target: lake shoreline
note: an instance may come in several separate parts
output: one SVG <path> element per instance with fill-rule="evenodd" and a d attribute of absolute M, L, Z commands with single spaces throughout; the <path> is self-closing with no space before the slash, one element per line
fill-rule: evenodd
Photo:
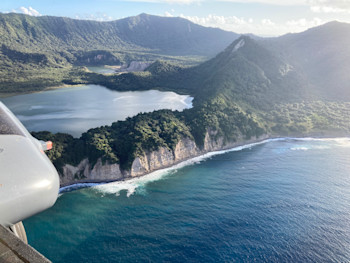
<path fill-rule="evenodd" d="M 84 132 L 94 128 L 112 124 L 113 122 L 122 121 L 129 117 L 133 117 L 142 112 L 151 112 L 164 109 L 181 111 L 188 108 L 192 108 L 192 102 L 193 98 L 188 95 L 181 95 L 174 92 L 167 91 L 167 92 L 154 89 L 145 91 L 118 91 L 109 89 L 101 85 L 90 84 L 88 85 L 60 86 L 48 88 L 44 91 L 3 98 L 1 100 L 19 119 L 30 132 L 48 131 L 54 133 L 67 133 L 78 139 Z"/>
<path fill-rule="evenodd" d="M 48 91 L 61 89 L 68 88 L 81 87 L 79 86 L 90 85 L 88 84 L 78 84 L 74 85 L 62 84 L 63 85 L 49 87 L 45 88 L 45 89 L 33 91 L 23 92 L 5 93 L 1 93 L 0 91 L 0 99 L 5 98 L 22 95 L 32 94 L 45 92 Z"/>

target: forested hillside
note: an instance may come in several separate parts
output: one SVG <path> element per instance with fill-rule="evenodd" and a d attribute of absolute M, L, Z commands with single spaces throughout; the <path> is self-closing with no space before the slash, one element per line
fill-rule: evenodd
<path fill-rule="evenodd" d="M 54 149 L 48 154 L 59 170 L 66 163 L 77 164 L 86 157 L 93 164 L 100 158 L 111 163 L 119 163 L 122 169 L 129 169 L 134 159 L 142 154 L 164 147 L 172 151 L 181 138 L 193 139 L 199 148 L 203 147 L 207 135 L 212 141 L 221 140 L 225 143 L 267 135 L 274 136 L 333 135 L 348 134 L 350 130 L 350 74 L 349 39 L 350 25 L 334 22 L 297 34 L 291 34 L 276 38 L 263 39 L 244 36 L 237 38 L 237 34 L 215 29 L 202 27 L 180 18 L 166 18 L 142 14 L 138 16 L 110 22 L 83 21 L 57 17 L 32 17 L 15 14 L 0 14 L 0 92 L 25 92 L 39 90 L 55 85 L 98 84 L 120 91 L 157 89 L 192 95 L 194 108 L 178 112 L 165 110 L 138 115 L 108 126 L 91 129 L 78 138 L 65 134 L 53 134 L 46 132 L 34 133 L 38 138 L 55 141 Z M 104 75 L 87 71 L 85 65 L 114 65 L 134 60 L 156 61 L 143 72 Z M 193 59 L 198 62 L 198 55 L 210 59 L 200 64 L 186 63 Z"/>
<path fill-rule="evenodd" d="M 41 90 L 50 86 L 58 86 L 64 84 L 64 80 L 71 78 L 76 71 L 73 66 L 119 65 L 133 61 L 154 61 L 158 59 L 168 60 L 191 64 L 192 60 L 196 61 L 213 56 L 239 36 L 235 33 L 211 28 L 202 27 L 184 19 L 160 17 L 143 14 L 137 16 L 109 22 L 86 21 L 67 18 L 46 16 L 36 17 L 12 13 L 10 14 L 0 14 L 0 93 L 19 92 L 27 92 Z"/>
<path fill-rule="evenodd" d="M 303 75 L 305 80 L 310 86 L 315 94 L 323 99 L 349 101 L 350 97 L 350 91 L 348 83 L 350 83 L 350 76 L 349 72 L 350 66 L 350 24 L 344 23 L 334 21 L 318 27 L 312 28 L 304 32 L 295 34 L 289 34 L 277 38 L 261 39 L 258 42 L 288 63 L 289 66 Z"/>
<path fill-rule="evenodd" d="M 111 125 L 90 130 L 77 139 L 67 135 L 53 135 L 49 133 L 35 133 L 41 139 L 49 139 L 60 142 L 64 137 L 64 143 L 57 146 L 51 154 L 52 159 L 57 166 L 72 161 L 76 164 L 87 156 L 93 164 L 99 157 L 105 161 L 120 163 L 122 169 L 129 169 L 133 160 L 146 152 L 153 151 L 163 147 L 173 150 L 178 141 L 183 137 L 193 139 L 198 147 L 202 147 L 207 133 L 214 140 L 222 139 L 226 142 L 234 142 L 241 138 L 248 139 L 267 134 L 271 136 L 342 135 L 350 133 L 350 108 L 348 102 L 334 101 L 330 103 L 331 95 L 326 101 L 315 88 L 305 80 L 305 75 L 250 37 L 242 36 L 215 57 L 195 67 L 186 68 L 159 61 L 150 66 L 146 72 L 107 76 L 97 78 L 86 75 L 85 81 L 105 85 L 110 88 L 120 90 L 135 90 L 156 88 L 162 90 L 170 90 L 194 96 L 194 108 L 182 112 L 160 111 L 135 116 L 124 121 L 119 121 Z M 72 145 L 79 145 L 78 152 L 72 152 Z"/>
<path fill-rule="evenodd" d="M 143 51 L 147 50 L 170 55 L 202 55 L 207 56 L 214 55 L 239 36 L 234 33 L 212 28 L 203 27 L 181 18 L 175 18 L 161 17 L 144 14 L 137 16 L 109 22 L 101 22 L 85 20 L 79 20 L 62 17 L 43 16 L 37 17 L 11 13 L 12 14 L 0 14 L 0 42 L 9 48 L 25 52 L 59 51 L 92 50 L 137 51 Z M 66 53 L 56 54 L 65 57 Z"/>

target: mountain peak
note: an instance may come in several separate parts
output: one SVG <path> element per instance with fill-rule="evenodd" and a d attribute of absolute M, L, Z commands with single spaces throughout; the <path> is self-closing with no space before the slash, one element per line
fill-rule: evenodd
<path fill-rule="evenodd" d="M 142 13 L 137 16 L 143 17 L 147 17 L 150 16 L 150 15 L 146 13 Z"/>
<path fill-rule="evenodd" d="M 241 37 L 238 41 L 236 41 L 235 45 L 233 47 L 232 52 L 235 52 L 239 49 L 245 45 L 245 39 Z"/>
<path fill-rule="evenodd" d="M 232 44 L 228 46 L 224 52 L 227 54 L 228 53 L 232 54 L 237 52 L 243 49 L 250 48 L 248 47 L 257 45 L 256 41 L 255 41 L 250 37 L 246 35 L 241 35 L 239 38 L 234 41 L 233 42 Z"/>

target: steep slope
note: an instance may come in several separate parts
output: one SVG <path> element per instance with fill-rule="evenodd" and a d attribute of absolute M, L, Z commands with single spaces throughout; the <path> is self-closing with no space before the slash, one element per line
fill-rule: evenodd
<path fill-rule="evenodd" d="M 12 49 L 31 52 L 40 51 L 56 51 L 73 50 L 82 49 L 86 50 L 97 49 L 122 49 L 129 46 L 118 37 L 118 31 L 112 23 L 102 23 L 94 21 L 83 21 L 60 17 L 48 17 L 50 16 L 36 17 L 12 13 L 10 14 L 0 14 L 0 43 Z"/>
<path fill-rule="evenodd" d="M 243 35 L 215 57 L 200 65 L 190 68 L 177 67 L 166 62 L 157 61 L 149 67 L 147 72 L 108 76 L 99 79 L 100 83 L 119 90 L 129 90 L 157 88 L 183 92 L 194 96 L 194 107 L 180 112 L 164 110 L 141 114 L 113 124 L 89 130 L 78 139 L 68 135 L 43 132 L 34 134 L 39 138 L 59 142 L 50 153 L 51 159 L 64 176 L 63 182 L 68 184 L 74 181 L 99 180 L 118 180 L 129 177 L 142 175 L 156 169 L 160 169 L 206 152 L 228 148 L 244 142 L 275 136 L 340 136 L 348 135 L 350 131 L 350 101 L 346 103 L 323 101 L 313 86 L 308 83 L 307 75 L 299 73 L 296 67 L 286 62 L 283 56 L 277 56 L 268 49 L 249 37 Z"/>
<path fill-rule="evenodd" d="M 211 99 L 219 97 L 230 103 L 232 102 L 239 103 L 258 109 L 267 109 L 276 102 L 291 102 L 313 98 L 312 90 L 309 89 L 308 83 L 302 74 L 296 71 L 293 67 L 277 57 L 273 53 L 262 46 L 248 36 L 242 36 L 215 57 L 197 66 L 190 68 L 181 68 L 172 66 L 164 62 L 156 62 L 147 69 L 150 74 L 146 76 L 135 73 L 132 73 L 121 76 L 114 77 L 116 87 L 123 89 L 129 88 L 150 89 L 156 87 L 181 92 L 190 93 L 195 97 L 194 102 L 195 105 L 201 104 Z"/>
<path fill-rule="evenodd" d="M 242 36 L 214 58 L 197 67 L 199 74 L 206 77 L 201 85 L 201 94 L 209 92 L 216 94 L 222 93 L 229 97 L 230 100 L 239 101 L 247 103 L 253 107 L 262 108 L 266 108 L 274 102 L 287 101 L 294 101 L 311 97 L 307 88 L 308 84 L 304 80 L 302 75 L 291 66 L 260 45 L 254 40 L 246 36 Z"/>
<path fill-rule="evenodd" d="M 213 56 L 222 50 L 240 35 L 215 28 L 207 28 L 193 23 L 185 19 L 176 17 L 162 17 L 144 14 L 141 15 L 127 18 L 115 21 L 115 24 L 119 30 L 119 36 L 125 41 L 129 43 L 133 43 L 137 45 L 164 53 L 176 55 L 191 55 L 189 54 Z"/>
<path fill-rule="evenodd" d="M 201 55 L 208 56 L 213 55 L 221 50 L 236 38 L 237 34 L 217 29 L 203 27 L 181 18 L 172 18 L 160 17 L 143 14 L 137 16 L 109 22 L 103 22 L 79 20 L 61 17 L 41 16 L 43 17 L 33 17 L 25 15 L 10 13 L 12 14 L 0 14 L 0 43 L 12 49 L 32 52 L 43 51 L 95 50 L 112 50 L 116 51 L 129 50 L 150 50 L 165 54 L 188 55 Z"/>
<path fill-rule="evenodd" d="M 334 100 L 350 100 L 350 76 L 349 72 L 350 64 L 350 24 L 337 22 L 332 22 L 313 28 L 301 33 L 284 35 L 278 38 L 266 39 L 259 42 L 272 51 L 290 64 L 305 75 L 312 86 L 315 93 L 325 99 Z"/>
<path fill-rule="evenodd" d="M 142 14 L 138 16 L 110 22 L 104 22 L 77 20 L 68 18 L 47 16 L 35 17 L 19 14 L 0 14 L 0 93 L 28 92 L 42 90 L 51 86 L 58 86 L 68 82 L 79 81 L 84 72 L 80 70 L 71 69 L 75 66 L 120 65 L 124 63 L 129 63 L 135 60 L 153 61 L 160 57 L 166 59 L 183 62 L 191 64 L 206 57 L 211 57 L 234 39 L 237 38 L 237 34 L 217 29 L 203 27 L 181 18 L 170 18 L 153 16 Z"/>

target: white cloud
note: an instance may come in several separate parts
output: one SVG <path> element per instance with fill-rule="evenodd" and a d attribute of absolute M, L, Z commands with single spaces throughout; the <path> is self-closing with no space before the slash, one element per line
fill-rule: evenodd
<path fill-rule="evenodd" d="M 114 19 L 113 17 L 108 15 L 104 13 L 96 12 L 98 13 L 92 14 L 79 14 L 75 15 L 75 19 L 84 20 L 93 20 L 102 22 L 105 21 L 112 21 Z"/>
<path fill-rule="evenodd" d="M 263 19 L 259 21 L 248 18 L 249 19 L 232 16 L 220 16 L 212 14 L 204 17 L 192 16 L 188 16 L 180 15 L 180 17 L 187 19 L 197 24 L 203 25 L 203 26 L 220 28 L 229 31 L 231 31 L 242 34 L 247 33 L 251 33 L 262 36 L 275 36 L 284 34 L 288 33 L 292 33 L 301 32 L 309 28 L 320 25 L 326 22 L 318 18 L 306 19 L 290 20 L 284 23 L 277 23 L 268 18 Z"/>
<path fill-rule="evenodd" d="M 32 16 L 41 16 L 41 15 L 38 11 L 33 8 L 29 6 L 28 8 L 22 6 L 22 7 L 19 8 L 15 10 L 12 10 L 12 12 L 17 13 L 21 13 Z"/>
<path fill-rule="evenodd" d="M 323 22 L 320 18 L 314 18 L 310 20 L 304 18 L 302 19 L 294 20 L 290 20 L 286 22 L 286 25 L 291 28 L 293 28 L 293 32 L 298 32 L 303 31 L 306 29 L 324 24 L 324 20 Z"/>
<path fill-rule="evenodd" d="M 157 2 L 164 3 L 164 2 L 168 3 L 177 4 L 184 4 L 199 3 L 203 1 L 199 0 L 164 0 L 162 1 L 155 1 Z"/>
<path fill-rule="evenodd" d="M 262 19 L 261 24 L 262 22 L 262 25 L 269 26 L 273 26 L 276 24 L 274 23 L 269 19 Z"/>
<path fill-rule="evenodd" d="M 243 3 L 256 3 L 267 4 L 285 6 L 300 5 L 304 5 L 306 4 L 308 0 L 269 0 L 220 0 L 224 2 Z"/>
<path fill-rule="evenodd" d="M 309 3 L 311 11 L 317 13 L 350 13 L 350 0 L 309 0 Z"/>
<path fill-rule="evenodd" d="M 125 1 L 134 2 L 139 2 L 156 3 L 160 3 L 177 4 L 187 4 L 198 3 L 198 4 L 205 1 L 206 0 L 127 0 Z"/>
<path fill-rule="evenodd" d="M 205 2 L 222 2 L 243 3 L 256 3 L 267 4 L 284 6 L 297 5 L 304 5 L 309 1 L 307 0 L 292 0 L 294 1 L 286 0 L 213 0 L 215 1 L 209 0 L 126 0 L 124 1 L 135 2 L 158 3 L 179 4 L 188 4 L 197 3 L 199 4 Z"/>
<path fill-rule="evenodd" d="M 175 15 L 175 10 L 173 9 L 169 10 L 171 11 L 166 11 L 164 14 L 165 17 L 174 17 L 175 16 L 174 13 Z"/>
<path fill-rule="evenodd" d="M 164 17 L 171 17 L 175 16 L 171 13 L 166 11 L 164 15 L 166 16 Z"/>
<path fill-rule="evenodd" d="M 233 3 L 254 4 L 258 3 L 259 4 L 264 4 L 280 6 L 304 6 L 309 8 L 312 12 L 317 13 L 350 13 L 350 0 L 215 0 L 212 2 L 229 2 Z M 200 4 L 205 2 L 209 2 L 212 0 L 126 0 L 124 1 L 137 2 L 159 3 L 176 4 Z"/>

